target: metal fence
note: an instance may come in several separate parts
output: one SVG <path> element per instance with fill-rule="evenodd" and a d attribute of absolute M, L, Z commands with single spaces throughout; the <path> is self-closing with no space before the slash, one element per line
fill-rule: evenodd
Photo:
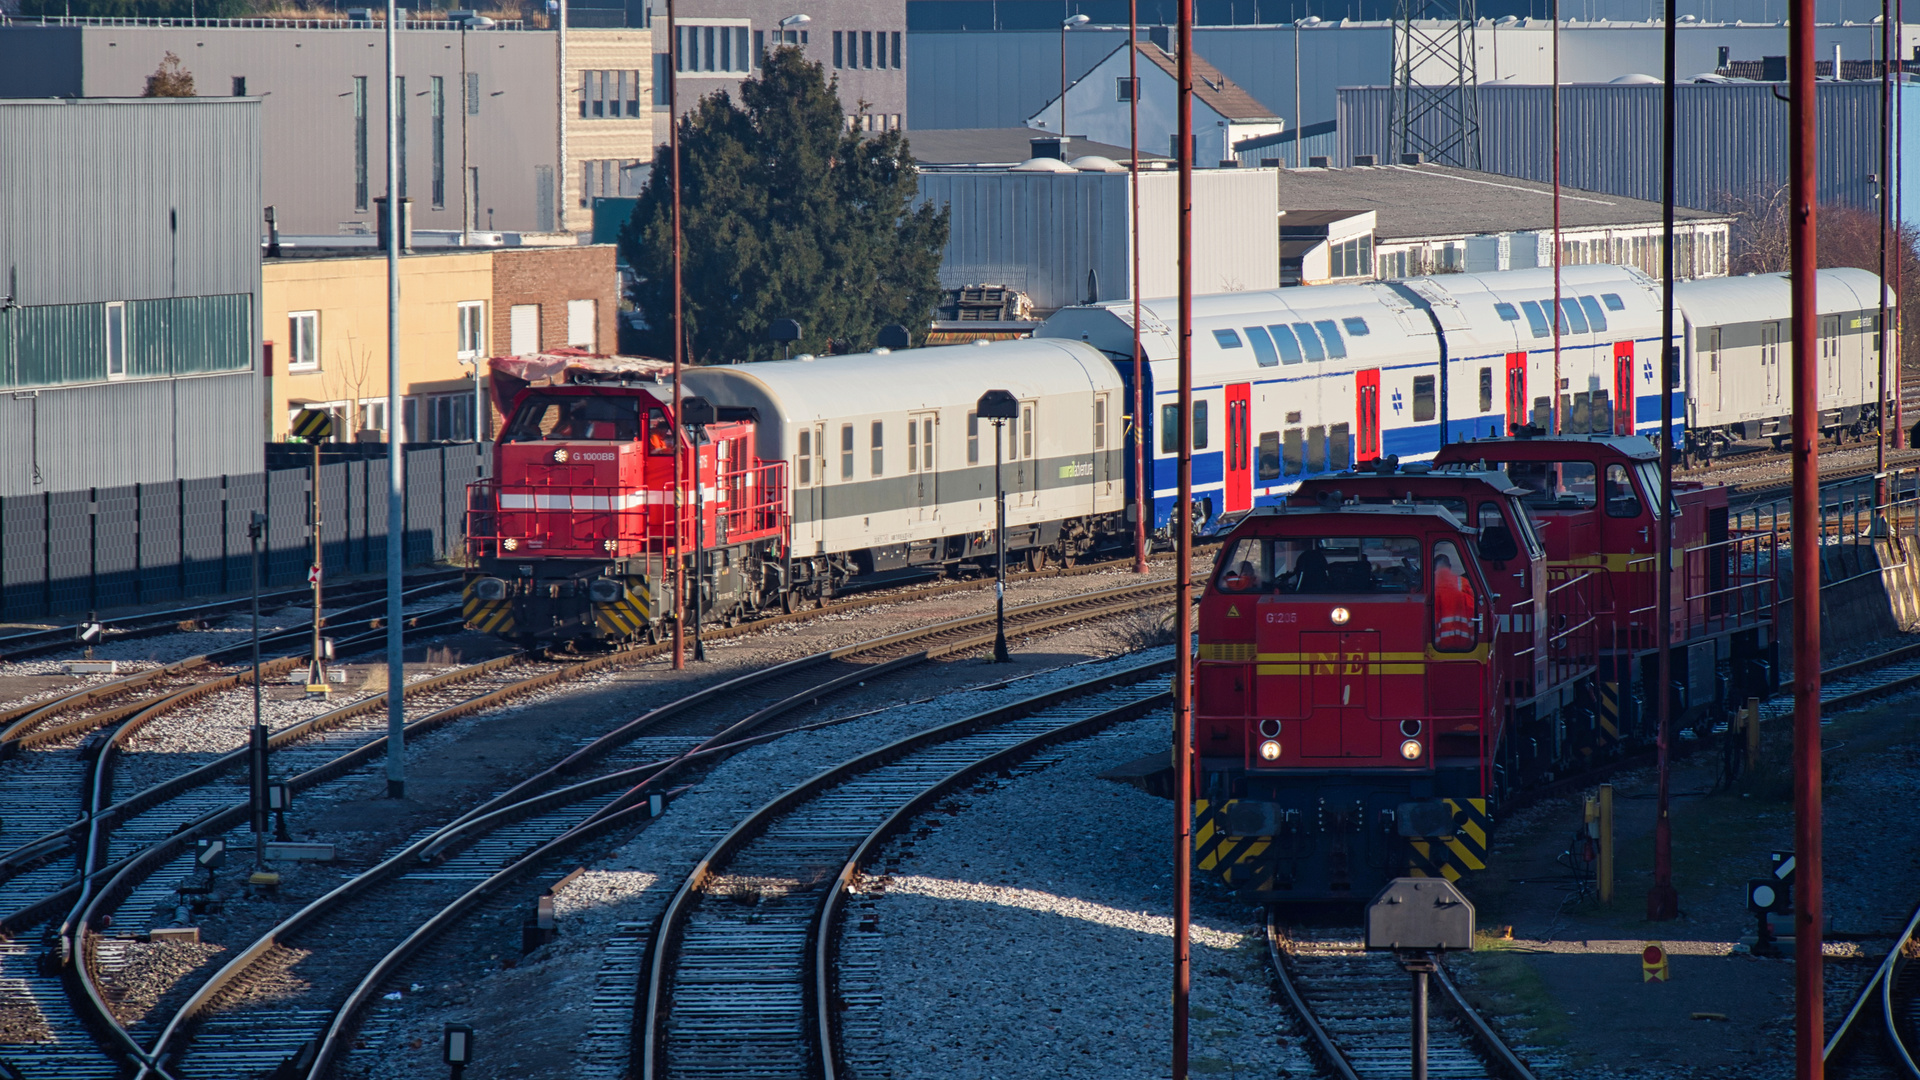
<path fill-rule="evenodd" d="M 303 582 L 311 561 L 312 498 L 308 468 L 297 469 L 0 498 L 0 619 L 37 618 L 241 591 L 249 586 L 247 527 L 253 510 L 269 518 L 263 545 L 263 587 Z M 491 444 L 455 444 L 406 450 L 404 559 L 411 566 L 462 555 L 466 483 L 487 476 Z M 386 556 L 388 479 L 385 458 L 326 462 L 319 470 L 323 564 L 328 575 L 381 571 Z"/>

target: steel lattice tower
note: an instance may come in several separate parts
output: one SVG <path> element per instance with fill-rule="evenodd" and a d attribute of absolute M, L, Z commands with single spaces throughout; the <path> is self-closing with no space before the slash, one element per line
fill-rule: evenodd
<path fill-rule="evenodd" d="M 1395 24 L 1395 57 L 1391 133 L 1396 155 L 1419 153 L 1427 160 L 1476 170 L 1482 166 L 1478 89 L 1475 0 L 1398 0 Z"/>

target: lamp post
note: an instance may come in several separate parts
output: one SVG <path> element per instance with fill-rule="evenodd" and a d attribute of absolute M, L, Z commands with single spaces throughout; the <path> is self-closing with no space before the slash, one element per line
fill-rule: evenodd
<path fill-rule="evenodd" d="M 976 408 L 976 416 L 981 419 L 990 419 L 995 427 L 996 547 L 996 636 L 994 648 L 994 663 L 1010 661 L 1004 630 L 1004 615 L 1005 555 L 1004 536 L 1006 525 L 1004 488 L 1001 480 L 1002 460 L 1002 433 L 1005 422 L 1019 417 L 1019 401 L 1007 390 L 990 390 L 979 399 Z"/>
<path fill-rule="evenodd" d="M 401 208 L 398 196 L 398 143 L 396 81 L 396 2 L 388 0 L 385 27 L 386 132 L 386 201 L 388 217 L 386 252 L 388 297 L 387 346 L 388 493 L 385 561 L 387 582 L 386 643 L 388 673 L 386 767 L 389 798 L 405 798 L 405 730 L 402 704 L 405 681 L 402 624 L 402 581 L 404 561 L 404 450 L 402 441 L 399 325 L 400 293 L 398 258 L 402 235 Z"/>
<path fill-rule="evenodd" d="M 799 32 L 811 22 L 810 16 L 803 13 L 796 13 L 780 20 L 779 25 L 781 29 L 781 40 L 783 44 L 799 44 Z"/>
<path fill-rule="evenodd" d="M 1091 20 L 1086 14 L 1076 14 L 1062 22 L 1060 36 L 1060 64 L 1061 68 L 1060 89 L 1060 136 L 1066 136 L 1066 92 L 1067 88 L 1066 39 L 1067 31 L 1088 24 Z"/>
<path fill-rule="evenodd" d="M 1134 448 L 1135 573 L 1148 573 L 1149 529 L 1149 501 L 1148 497 L 1144 371 L 1140 326 L 1141 322 L 1140 179 L 1138 110 L 1140 91 L 1137 63 L 1138 0 L 1129 0 L 1130 209 L 1131 219 L 1131 291 L 1133 304 L 1132 335 L 1132 432 Z"/>
<path fill-rule="evenodd" d="M 1321 19 L 1317 16 L 1308 16 L 1294 21 L 1294 43 L 1293 56 L 1294 78 L 1294 139 L 1292 143 L 1292 167 L 1296 169 L 1301 166 L 1301 148 L 1300 144 L 1303 113 L 1301 75 L 1301 46 L 1300 29 L 1320 25 Z"/>

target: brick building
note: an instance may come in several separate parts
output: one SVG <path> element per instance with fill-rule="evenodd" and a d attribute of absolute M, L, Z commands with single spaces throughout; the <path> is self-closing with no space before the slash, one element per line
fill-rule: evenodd
<path fill-rule="evenodd" d="M 496 355 L 519 355 L 571 346 L 602 352 L 616 351 L 619 284 L 613 245 L 597 245 L 569 248 L 498 250 L 493 255 L 492 351 Z"/>

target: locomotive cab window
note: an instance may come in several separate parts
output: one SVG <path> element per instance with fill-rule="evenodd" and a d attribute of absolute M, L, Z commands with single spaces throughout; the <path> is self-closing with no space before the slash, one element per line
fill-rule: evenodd
<path fill-rule="evenodd" d="M 1507 464 L 1508 474 L 1515 484 L 1525 490 L 1524 499 L 1529 507 L 1544 509 L 1591 509 L 1597 502 L 1596 469 L 1591 461 L 1514 461 Z"/>
<path fill-rule="evenodd" d="M 508 425 L 504 434 L 508 442 L 543 441 L 633 441 L 641 436 L 640 398 L 629 398 L 535 395 L 525 400 Z M 650 448 L 660 453 L 670 453 L 671 429 L 663 411 L 656 407 L 649 410 L 648 433 Z"/>
<path fill-rule="evenodd" d="M 1643 504 L 1635 490 L 1627 469 L 1623 464 L 1608 464 L 1604 475 L 1606 512 L 1609 517 L 1620 518 L 1636 518 L 1642 516 Z"/>
<path fill-rule="evenodd" d="M 1217 588 L 1223 592 L 1295 595 L 1336 595 L 1419 592 L 1422 579 L 1420 540 L 1401 537 L 1341 537 L 1333 538 L 1243 538 L 1224 554 L 1218 565 Z"/>
<path fill-rule="evenodd" d="M 1478 543 L 1478 556 L 1489 563 L 1504 562 L 1519 556 L 1519 546 L 1513 531 L 1508 525 L 1499 504 L 1491 501 L 1480 502 L 1478 509 L 1478 525 L 1480 532 Z"/>
<path fill-rule="evenodd" d="M 1432 632 L 1435 649 L 1442 652 L 1464 652 L 1473 650 L 1476 643 L 1477 602 L 1459 548 L 1453 541 L 1441 540 L 1433 545 L 1431 598 L 1433 619 Z"/>

